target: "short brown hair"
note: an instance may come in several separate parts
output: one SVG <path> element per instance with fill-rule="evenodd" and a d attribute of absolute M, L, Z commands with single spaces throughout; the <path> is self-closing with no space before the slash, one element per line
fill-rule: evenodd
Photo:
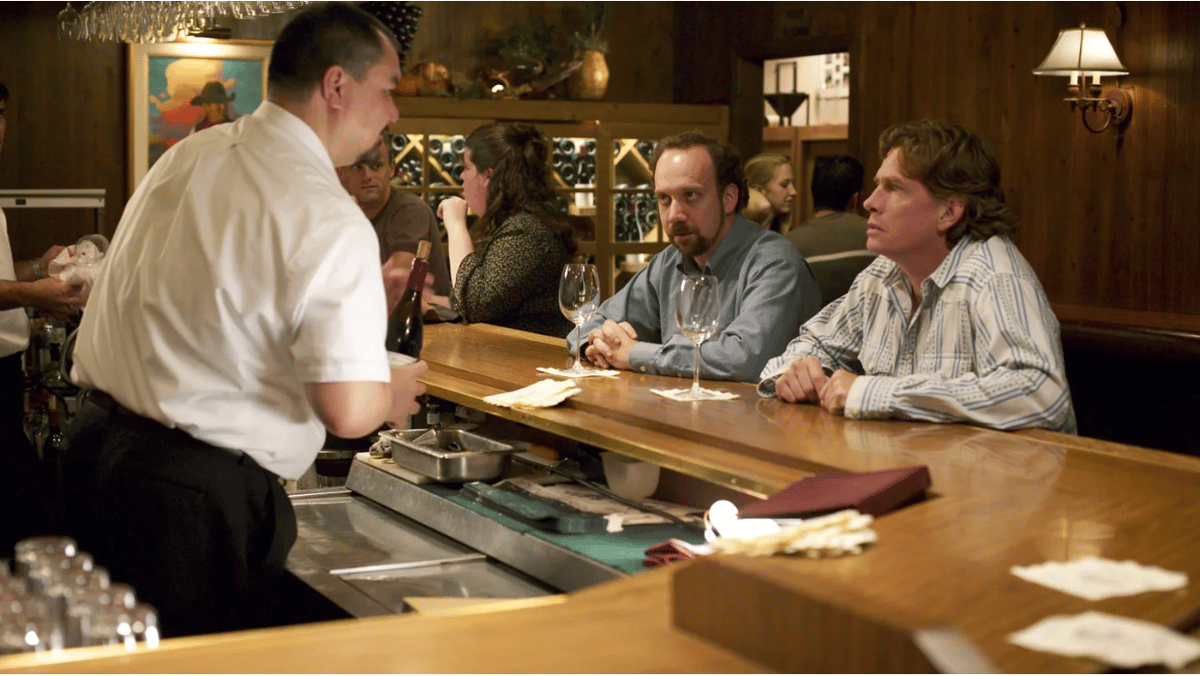
<path fill-rule="evenodd" d="M 1017 230 L 1016 216 L 1006 203 L 1001 183 L 1001 171 L 993 150 L 986 140 L 958 124 L 945 121 L 923 120 L 896 124 L 883 131 L 879 140 L 880 156 L 883 160 L 892 149 L 900 148 L 899 163 L 906 175 L 922 183 L 934 198 L 940 200 L 959 198 L 964 204 L 964 212 L 959 221 L 946 232 L 947 245 L 952 247 L 967 234 L 976 239 L 985 240 L 995 235 L 1009 236 Z"/>
<path fill-rule="evenodd" d="M 739 213 L 746 204 L 748 198 L 746 182 L 738 155 L 731 147 L 721 143 L 717 139 L 704 135 L 697 131 L 689 131 L 668 136 L 660 139 L 651 153 L 650 162 L 651 173 L 655 174 L 657 163 L 664 151 L 671 149 L 685 149 L 701 145 L 706 148 L 714 166 L 718 190 L 723 194 L 727 186 L 734 185 L 738 191 L 738 200 L 733 213 Z"/>
<path fill-rule="evenodd" d="M 393 33 L 376 17 L 342 2 L 330 2 L 309 7 L 296 16 L 281 30 L 272 48 L 268 71 L 268 96 L 303 97 L 316 89 L 330 66 L 341 65 L 357 81 L 362 82 L 370 68 L 383 58 L 386 42 L 399 52 L 399 42 Z"/>

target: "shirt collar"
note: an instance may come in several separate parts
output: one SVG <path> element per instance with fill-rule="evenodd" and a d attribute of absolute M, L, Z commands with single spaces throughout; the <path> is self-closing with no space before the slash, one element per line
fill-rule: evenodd
<path fill-rule="evenodd" d="M 944 289 L 954 275 L 961 261 L 967 254 L 969 249 L 979 242 L 970 235 L 966 235 L 959 240 L 932 275 L 927 279 L 940 289 Z"/>
<path fill-rule="evenodd" d="M 327 168 L 330 175 L 337 179 L 336 171 L 328 150 L 312 128 L 300 118 L 280 106 L 269 101 L 263 101 L 253 113 L 255 117 L 260 119 L 269 127 L 279 129 L 299 143 L 299 147 L 303 148 L 320 167 Z"/>
<path fill-rule="evenodd" d="M 714 254 L 710 257 L 704 271 L 699 269 L 691 256 L 681 254 L 677 269 L 684 274 L 712 274 L 721 278 L 721 271 L 731 260 L 738 264 L 742 259 L 741 250 L 749 239 L 756 229 L 761 230 L 761 226 L 754 224 L 738 215 L 736 215 L 728 233 L 718 246 Z"/>

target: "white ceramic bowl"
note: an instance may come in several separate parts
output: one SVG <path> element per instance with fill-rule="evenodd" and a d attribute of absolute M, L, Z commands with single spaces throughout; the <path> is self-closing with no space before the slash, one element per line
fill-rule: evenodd
<path fill-rule="evenodd" d="M 653 494 L 657 487 L 660 474 L 660 466 L 630 458 L 611 452 L 603 452 L 601 456 L 605 477 L 609 487 L 615 494 L 630 500 L 642 500 Z"/>

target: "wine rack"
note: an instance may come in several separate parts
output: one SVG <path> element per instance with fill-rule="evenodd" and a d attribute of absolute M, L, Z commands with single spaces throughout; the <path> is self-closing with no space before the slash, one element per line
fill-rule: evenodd
<path fill-rule="evenodd" d="M 688 106 L 546 101 L 473 100 L 427 97 L 396 97 L 401 119 L 390 127 L 395 153 L 393 185 L 399 190 L 417 193 L 436 211 L 438 204 L 449 196 L 460 195 L 465 135 L 479 126 L 497 120 L 528 122 L 539 126 L 552 141 L 552 182 L 560 197 L 560 207 L 576 233 L 580 252 L 600 268 L 602 295 L 608 297 L 668 243 L 662 238 L 649 161 L 655 142 L 662 136 L 695 129 L 725 141 L 728 135 L 728 114 L 726 106 Z"/>

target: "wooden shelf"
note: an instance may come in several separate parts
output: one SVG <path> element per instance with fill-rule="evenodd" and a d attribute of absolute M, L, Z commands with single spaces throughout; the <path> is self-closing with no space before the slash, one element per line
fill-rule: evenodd
<path fill-rule="evenodd" d="M 601 272 L 601 294 L 606 299 L 615 291 L 621 258 L 627 253 L 655 253 L 669 244 L 656 240 L 616 242 L 614 194 L 649 193 L 649 188 L 614 188 L 619 183 L 640 186 L 653 184 L 653 176 L 646 159 L 636 148 L 637 142 L 654 142 L 666 135 L 695 129 L 726 142 L 728 138 L 728 109 L 724 106 L 640 104 L 596 102 L 459 99 L 448 97 L 395 97 L 401 117 L 389 130 L 409 137 L 411 143 L 402 151 L 428 153 L 422 145 L 429 135 L 464 135 L 489 121 L 527 121 L 538 125 L 551 138 L 595 141 L 595 173 L 588 185 L 573 185 L 554 172 L 554 187 L 572 203 L 572 192 L 594 193 L 594 207 L 568 207 L 569 216 L 592 219 L 594 227 L 580 226 L 591 238 L 579 242 L 579 252 L 592 256 Z M 448 183 L 457 184 L 435 166 L 422 173 L 422 184 L 403 188 L 427 198 L 430 194 L 446 192 L 446 188 L 429 187 L 430 180 L 439 174 Z M 422 166 L 436 165 L 436 160 Z"/>

